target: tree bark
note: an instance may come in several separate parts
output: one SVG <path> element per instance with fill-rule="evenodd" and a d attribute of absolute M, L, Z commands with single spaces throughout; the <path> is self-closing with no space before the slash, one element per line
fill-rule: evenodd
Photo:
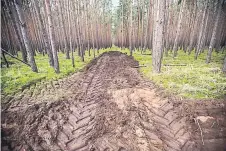
<path fill-rule="evenodd" d="M 151 12 L 151 0 L 149 0 L 149 7 L 147 9 L 147 13 L 146 24 L 146 26 L 147 24 L 145 33 L 144 46 L 144 50 L 148 48 L 148 43 L 150 38 L 148 37 L 150 37 L 149 33 L 150 31 L 151 17 L 150 18 L 151 14 L 150 16 Z"/>
<path fill-rule="evenodd" d="M 4 12 L 2 13 L 1 14 L 1 18 L 3 21 L 4 23 L 5 21 L 5 29 L 6 33 L 5 31 L 7 38 L 7 45 L 9 50 L 11 54 L 15 55 L 16 53 L 15 54 L 15 49 L 13 43 L 13 39 L 12 35 L 10 31 L 10 26 L 9 22 L 6 21 L 8 20 L 6 15 L 8 15 Z"/>
<path fill-rule="evenodd" d="M 133 19 L 132 21 L 133 15 L 133 9 L 132 11 L 133 4 L 133 0 L 131 0 L 131 2 L 130 6 L 131 4 L 130 9 L 130 30 L 129 43 L 130 49 L 129 47 L 130 51 L 130 56 L 134 55 L 133 54 L 132 45 L 132 29 Z"/>
<path fill-rule="evenodd" d="M 165 9 L 165 5 L 166 1 L 164 0 L 155 0 L 154 2 L 156 3 L 155 10 L 156 8 L 155 16 L 155 20 L 156 18 L 154 25 L 155 34 L 153 42 L 153 48 L 152 59 L 153 71 L 157 73 L 159 73 L 161 72 L 161 68 L 162 58 L 164 46 L 164 29 L 165 13 L 164 14 Z"/>
<path fill-rule="evenodd" d="M 25 46 L 28 56 L 28 59 L 31 66 L 32 71 L 37 72 L 38 72 L 38 70 L 36 64 L 35 59 L 32 52 L 29 39 L 28 38 L 27 28 L 24 18 L 22 11 L 21 4 L 22 6 L 22 1 L 20 0 L 14 0 L 15 4 L 19 19 L 20 23 L 21 30 Z"/>
<path fill-rule="evenodd" d="M 173 57 L 176 57 L 177 55 L 179 41 L 179 37 L 181 32 L 182 24 L 183 15 L 186 2 L 186 0 L 183 0 L 183 3 L 181 7 L 180 8 L 179 19 L 178 17 L 179 20 L 178 21 L 176 33 L 176 37 L 174 43 L 173 50 L 174 54 L 173 52 Z"/>
<path fill-rule="evenodd" d="M 50 44 L 48 39 L 47 32 L 45 28 L 44 23 L 41 17 L 40 9 L 39 8 L 36 0 L 32 0 L 34 4 L 35 9 L 37 14 L 38 20 L 40 24 L 41 32 L 44 40 L 45 46 L 45 50 L 47 51 L 49 58 L 49 62 L 50 66 L 54 66 L 53 56 L 52 52 L 50 48 Z"/>
<path fill-rule="evenodd" d="M 70 8 L 70 0 L 68 0 L 68 8 L 67 13 L 68 11 L 68 16 L 69 30 L 69 38 L 70 48 L 72 56 L 72 66 L 75 67 L 74 58 L 73 50 L 72 45 L 72 31 L 71 26 L 70 15 L 71 17 Z M 67 51 L 66 52 L 67 54 Z"/>
<path fill-rule="evenodd" d="M 222 0 L 220 0 L 218 6 L 217 12 L 217 16 L 215 22 L 214 21 L 214 26 L 211 39 L 209 47 L 207 56 L 206 61 L 206 63 L 210 63 L 212 54 L 213 48 L 216 42 L 217 34 L 217 28 L 219 25 L 219 20 L 221 12 L 222 6 Z"/>
<path fill-rule="evenodd" d="M 189 55 L 190 55 L 194 44 L 195 38 L 195 32 L 196 34 L 195 30 L 196 32 L 196 28 L 198 25 L 198 18 L 199 18 L 198 14 L 196 14 L 194 26 L 193 26 L 191 35 L 190 36 L 188 50 L 187 50 Z"/>
<path fill-rule="evenodd" d="M 204 33 L 204 28 L 206 15 L 208 6 L 208 2 L 205 2 L 205 7 L 202 18 L 201 27 L 198 39 L 197 47 L 195 55 L 195 59 L 197 59 L 199 54 L 200 54 L 201 44 L 202 46 L 202 41 Z"/>
<path fill-rule="evenodd" d="M 63 35 L 65 39 L 65 43 L 66 55 L 66 59 L 70 59 L 69 50 L 67 42 L 68 42 L 68 41 L 65 28 L 65 23 L 63 15 L 62 3 L 65 1 L 59 0 L 60 13 L 62 21 L 62 30 L 63 28 L 62 32 L 63 30 Z"/>
<path fill-rule="evenodd" d="M 51 44 L 53 56 L 54 64 L 54 68 L 56 73 L 60 73 L 58 58 L 56 47 L 55 39 L 54 28 L 53 24 L 52 23 L 51 8 L 50 4 L 50 0 L 45 0 L 46 8 L 47 15 L 48 21 L 49 32 L 49 36 Z"/>
<path fill-rule="evenodd" d="M 11 8 L 6 0 L 5 1 L 5 2 L 7 9 L 8 9 L 10 18 L 12 21 L 15 32 L 15 36 L 17 40 L 18 39 L 19 44 L 19 48 L 22 53 L 22 58 L 24 62 L 28 62 L 27 59 L 27 55 L 26 51 L 23 47 L 23 42 L 20 36 L 20 35 L 19 31 L 20 32 L 18 28 L 20 27 L 17 26 L 17 22 L 14 16 L 12 11 L 12 7 Z M 12 6 L 14 5 L 10 5 Z"/>

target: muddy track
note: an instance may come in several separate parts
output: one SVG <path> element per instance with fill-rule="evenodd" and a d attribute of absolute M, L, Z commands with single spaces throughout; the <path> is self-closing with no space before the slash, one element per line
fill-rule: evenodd
<path fill-rule="evenodd" d="M 138 66 L 138 63 L 132 58 L 119 52 L 111 52 L 103 54 L 88 65 L 84 73 L 72 75 L 62 80 L 53 82 L 44 87 L 36 88 L 32 87 L 11 98 L 4 97 L 11 103 L 2 104 L 2 150 L 32 150 L 36 151 L 40 150 L 49 150 L 53 151 L 60 150 L 102 151 L 133 151 L 144 150 L 158 151 L 162 150 L 171 151 L 219 150 L 224 150 L 226 142 L 226 132 L 225 101 L 182 101 L 169 97 L 164 97 L 154 85 L 141 77 L 138 71 L 134 66 Z"/>

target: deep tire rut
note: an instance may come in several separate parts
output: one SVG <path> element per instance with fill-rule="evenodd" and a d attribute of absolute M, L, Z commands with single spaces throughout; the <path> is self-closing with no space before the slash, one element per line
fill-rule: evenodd
<path fill-rule="evenodd" d="M 171 97 L 165 97 L 161 94 L 162 90 L 156 89 L 152 83 L 142 78 L 137 69 L 133 67 L 139 65 L 133 58 L 119 52 L 108 52 L 93 60 L 87 67 L 85 72 L 80 74 L 75 74 L 69 77 L 59 81 L 52 82 L 43 88 L 37 89 L 32 87 L 18 94 L 11 98 L 4 97 L 9 100 L 10 104 L 3 104 L 2 119 L 2 151 L 15 150 L 27 151 L 30 150 L 38 151 L 45 150 L 58 151 L 56 150 L 69 151 L 100 151 L 136 151 L 140 150 L 145 151 L 159 151 L 163 150 L 170 151 L 179 151 L 212 150 L 218 148 L 218 150 L 224 150 L 226 137 L 225 105 L 225 101 L 207 103 L 210 108 L 206 108 L 206 102 L 201 102 L 200 105 L 196 105 L 184 102 Z M 201 138 L 198 125 L 193 121 L 198 121 L 202 128 L 204 138 Z M 206 145 L 203 145 L 202 139 Z M 212 107 L 215 106 L 215 111 Z"/>

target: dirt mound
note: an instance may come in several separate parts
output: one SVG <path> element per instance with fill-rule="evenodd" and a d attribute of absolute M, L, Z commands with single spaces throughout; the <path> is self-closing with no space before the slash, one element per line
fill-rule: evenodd
<path fill-rule="evenodd" d="M 87 151 L 102 150 L 106 151 L 115 150 L 119 151 L 134 150 L 157 150 L 186 150 L 184 151 L 205 150 L 224 150 L 226 137 L 225 101 L 221 101 L 192 102 L 175 100 L 169 97 L 163 98 L 159 92 L 152 83 L 147 81 L 142 78 L 137 70 L 138 63 L 133 58 L 119 52 L 109 52 L 103 54 L 91 62 L 82 74 L 75 74 L 62 80 L 52 82 L 40 89 L 33 88 L 27 89 L 11 98 L 8 104 L 3 104 L 2 119 L 2 150 L 62 150 L 80 150 Z"/>

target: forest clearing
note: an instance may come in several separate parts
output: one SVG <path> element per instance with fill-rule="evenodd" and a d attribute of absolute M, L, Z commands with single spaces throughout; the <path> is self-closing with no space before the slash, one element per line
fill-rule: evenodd
<path fill-rule="evenodd" d="M 150 151 L 226 151 L 226 0 L 220 0 L 124 0 L 1 0 L 1 151 L 41 151 L 46 150 L 57 151 Z"/>

